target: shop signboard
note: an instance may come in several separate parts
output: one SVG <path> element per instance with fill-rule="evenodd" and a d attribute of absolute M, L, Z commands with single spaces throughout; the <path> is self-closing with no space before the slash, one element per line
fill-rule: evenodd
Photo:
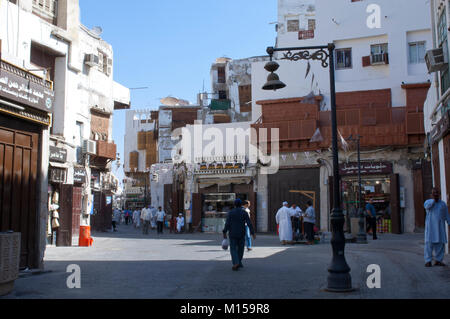
<path fill-rule="evenodd" d="M 47 81 L 11 64 L 1 60 L 0 89 L 0 96 L 19 103 L 25 105 L 50 113 L 52 112 L 54 100 L 54 93 L 51 82 Z"/>
<path fill-rule="evenodd" d="M 65 163 L 67 160 L 67 150 L 62 148 L 58 148 L 50 145 L 49 160 L 54 162 Z"/>
<path fill-rule="evenodd" d="M 393 164 L 389 162 L 361 162 L 361 175 L 389 175 L 393 173 Z M 340 165 L 340 175 L 345 176 L 358 175 L 358 163 L 352 163 L 345 163 Z"/>
<path fill-rule="evenodd" d="M 74 168 L 74 183 L 85 183 L 86 179 L 86 170 L 83 168 Z"/>

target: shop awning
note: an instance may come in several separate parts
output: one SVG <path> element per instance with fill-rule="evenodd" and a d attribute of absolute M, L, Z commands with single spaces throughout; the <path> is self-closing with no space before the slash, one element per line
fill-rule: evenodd
<path fill-rule="evenodd" d="M 58 168 L 68 169 L 70 167 L 69 164 L 65 163 L 61 163 L 49 162 L 49 164 L 51 167 Z"/>
<path fill-rule="evenodd" d="M 252 177 L 247 177 L 249 178 L 243 178 L 223 179 L 200 179 L 196 182 L 198 183 L 200 188 L 203 188 L 208 187 L 212 185 L 216 185 L 223 186 L 231 184 L 250 184 L 252 181 Z"/>

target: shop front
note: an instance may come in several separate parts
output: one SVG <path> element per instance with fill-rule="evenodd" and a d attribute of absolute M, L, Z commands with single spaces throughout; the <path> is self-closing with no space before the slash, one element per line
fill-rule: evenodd
<path fill-rule="evenodd" d="M 399 208 L 399 197 L 402 189 L 398 187 L 398 175 L 393 175 L 393 164 L 389 162 L 363 162 L 361 165 L 361 204 L 360 206 L 359 193 L 358 163 L 349 163 L 341 164 L 340 170 L 341 178 L 341 186 L 342 204 L 343 212 L 346 217 L 346 230 L 350 230 L 351 226 L 356 227 L 358 221 L 351 223 L 351 219 L 359 219 L 359 214 L 358 207 L 360 207 L 364 210 L 367 203 L 372 200 L 377 213 L 378 231 L 382 233 L 401 233 L 401 228 L 402 220 Z"/>
<path fill-rule="evenodd" d="M 196 182 L 197 192 L 193 194 L 192 205 L 192 225 L 195 231 L 199 231 L 211 233 L 222 233 L 226 221 L 227 215 L 234 207 L 234 202 L 236 199 L 249 200 L 251 204 L 250 209 L 250 218 L 255 229 L 257 217 L 256 206 L 256 193 L 254 190 L 254 178 L 250 170 L 246 169 L 244 165 L 240 163 L 225 163 L 221 164 L 214 164 L 214 166 L 206 164 L 200 165 L 200 169 L 195 172 L 194 179 Z"/>
<path fill-rule="evenodd" d="M 45 249 L 45 226 L 48 214 L 46 201 L 47 185 L 45 179 L 48 169 L 48 131 L 51 124 L 51 113 L 53 106 L 54 93 L 51 82 L 47 81 L 5 61 L 0 60 L 0 202 L 0 232 L 12 231 L 21 233 L 20 268 L 39 268 L 43 266 L 42 256 Z"/>

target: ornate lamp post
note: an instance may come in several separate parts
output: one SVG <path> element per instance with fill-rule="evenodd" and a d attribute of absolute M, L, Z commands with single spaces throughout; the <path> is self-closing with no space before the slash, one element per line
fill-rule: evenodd
<path fill-rule="evenodd" d="M 361 167 L 361 163 L 360 142 L 361 136 L 357 134 L 356 138 L 351 135 L 348 139 L 350 141 L 355 141 L 357 144 L 358 167 L 358 204 L 359 224 L 359 232 L 356 239 L 356 243 L 361 244 L 366 244 L 368 243 L 367 239 L 367 235 L 365 229 L 364 230 L 365 220 L 364 209 L 362 199 L 362 190 Z"/>
<path fill-rule="evenodd" d="M 328 269 L 329 273 L 328 280 L 327 291 L 336 292 L 344 292 L 353 291 L 350 273 L 350 268 L 345 259 L 345 239 L 343 227 L 345 219 L 341 209 L 340 180 L 338 149 L 337 119 L 336 110 L 335 69 L 334 64 L 334 55 L 335 45 L 331 43 L 326 46 L 298 47 L 290 48 L 275 48 L 271 47 L 267 48 L 267 52 L 270 56 L 270 60 L 264 68 L 271 73 L 268 78 L 268 82 L 263 87 L 264 90 L 275 90 L 283 88 L 286 86 L 279 78 L 275 72 L 279 67 L 278 63 L 272 61 L 274 52 L 285 52 L 282 60 L 298 61 L 301 60 L 316 60 L 322 62 L 322 67 L 329 68 L 330 76 L 331 110 L 332 136 L 333 170 L 333 197 L 334 201 L 331 216 L 332 237 L 331 242 L 333 254 L 331 265 Z M 311 55 L 310 50 L 316 50 Z M 299 51 L 294 53 L 291 51 Z"/>

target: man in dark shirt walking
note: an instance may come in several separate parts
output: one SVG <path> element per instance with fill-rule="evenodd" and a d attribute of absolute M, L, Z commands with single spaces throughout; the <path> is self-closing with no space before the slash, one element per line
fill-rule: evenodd
<path fill-rule="evenodd" d="M 373 236 L 373 240 L 377 240 L 377 236 L 376 231 L 377 227 L 376 210 L 374 206 L 373 205 L 373 199 L 370 199 L 368 204 L 366 206 L 366 210 L 368 217 L 369 222 L 368 229 L 371 228 L 372 230 Z"/>
<path fill-rule="evenodd" d="M 255 233 L 251 222 L 248 215 L 242 207 L 242 201 L 238 198 L 235 203 L 235 208 L 231 211 L 228 214 L 223 234 L 225 240 L 227 237 L 227 233 L 229 233 L 230 251 L 231 256 L 233 265 L 232 270 L 236 271 L 243 266 L 242 261 L 244 253 L 245 243 L 246 224 L 249 228 L 253 239 L 256 239 Z"/>

